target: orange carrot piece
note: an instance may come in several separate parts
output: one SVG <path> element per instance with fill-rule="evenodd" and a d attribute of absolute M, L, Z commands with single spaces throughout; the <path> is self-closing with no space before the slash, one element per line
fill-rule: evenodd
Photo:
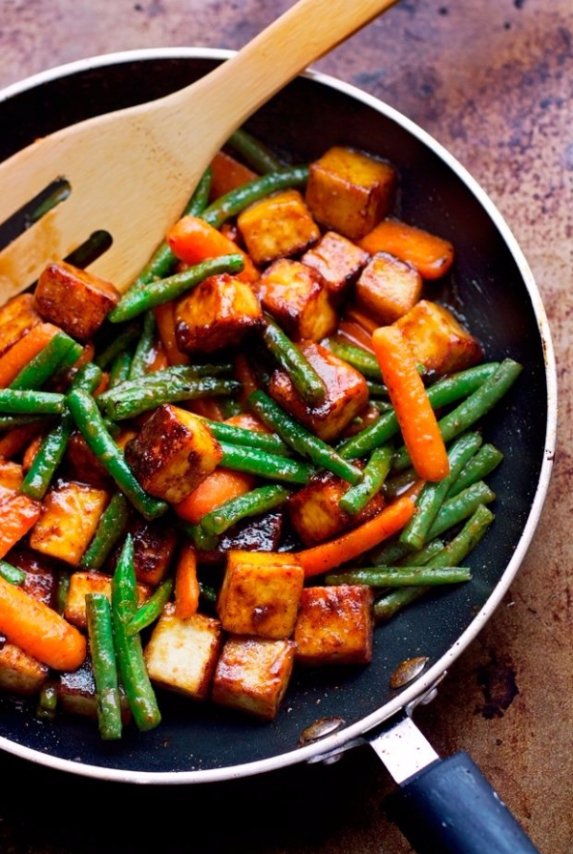
<path fill-rule="evenodd" d="M 261 433 L 268 433 L 273 432 L 255 416 L 247 412 L 242 412 L 228 418 L 225 423 L 233 426 Z"/>
<path fill-rule="evenodd" d="M 210 195 L 212 200 L 253 180 L 259 176 L 256 173 L 230 155 L 225 152 L 221 151 L 216 154 L 211 163 L 212 180 L 211 184 Z"/>
<path fill-rule="evenodd" d="M 25 450 L 22 460 L 22 465 L 24 472 L 28 472 L 41 445 L 43 440 L 43 435 L 39 435 L 34 437 Z"/>
<path fill-rule="evenodd" d="M 177 563 L 175 573 L 175 589 L 174 593 L 175 603 L 175 616 L 181 619 L 186 619 L 194 615 L 198 611 L 200 589 L 197 574 L 197 561 L 195 549 L 191 544 L 185 544 L 182 548 Z"/>
<path fill-rule="evenodd" d="M 258 278 L 258 273 L 251 259 L 232 241 L 212 226 L 198 217 L 187 215 L 179 220 L 167 234 L 167 241 L 174 254 L 185 263 L 195 265 L 209 258 L 230 254 L 239 254 L 243 256 L 244 262 L 244 268 L 242 272 L 237 274 L 237 278 L 247 282 L 255 282 Z"/>
<path fill-rule="evenodd" d="M 95 353 L 95 345 L 90 342 L 84 345 L 82 352 L 77 361 L 72 365 L 72 370 L 78 370 L 86 364 L 93 361 Z"/>
<path fill-rule="evenodd" d="M 169 361 L 162 342 L 161 340 L 157 340 L 154 345 L 152 354 L 150 354 L 150 359 L 147 368 L 148 373 L 152 373 L 169 367 Z"/>
<path fill-rule="evenodd" d="M 157 325 L 158 332 L 165 354 L 170 365 L 174 365 L 189 364 L 190 358 L 178 348 L 175 331 L 174 303 L 168 302 L 158 306 L 154 310 L 154 314 Z"/>
<path fill-rule="evenodd" d="M 258 389 L 258 384 L 256 375 L 250 363 L 248 357 L 242 353 L 236 356 L 234 362 L 234 373 L 235 379 L 241 383 L 240 402 L 245 405 L 247 399 L 251 393 Z"/>
<path fill-rule="evenodd" d="M 176 513 L 185 520 L 193 524 L 198 523 L 204 515 L 228 500 L 238 497 L 251 490 L 256 479 L 249 474 L 222 468 L 218 468 L 211 474 L 192 492 L 180 502 L 174 506 Z"/>
<path fill-rule="evenodd" d="M 417 475 L 423 480 L 438 481 L 444 478 L 449 472 L 449 463 L 446 448 L 433 410 L 418 370 L 416 361 L 408 343 L 398 328 L 391 326 L 377 328 L 372 338 L 373 346 L 390 399 L 395 411 L 405 444 Z"/>
<path fill-rule="evenodd" d="M 15 456 L 27 446 L 31 440 L 43 430 L 43 425 L 38 421 L 17 427 L 5 433 L 0 440 L 0 459 L 9 459 Z"/>
<path fill-rule="evenodd" d="M 411 264 L 423 278 L 433 280 L 441 277 L 449 270 L 453 262 L 454 254 L 453 246 L 449 241 L 423 230 L 397 220 L 389 218 L 382 221 L 359 242 L 360 247 L 371 254 L 378 252 L 387 252 L 402 260 Z"/>
<path fill-rule="evenodd" d="M 0 359 L 0 387 L 7 387 L 30 361 L 43 350 L 57 332 L 57 327 L 49 323 L 41 323 L 34 327 L 14 344 L 10 348 Z"/>
<path fill-rule="evenodd" d="M 348 321 L 356 323 L 360 326 L 371 336 L 379 324 L 369 317 L 361 310 L 352 305 L 348 305 L 345 310 L 344 316 Z"/>
<path fill-rule="evenodd" d="M 415 501 L 409 496 L 402 496 L 394 502 L 386 506 L 377 516 L 335 539 L 296 553 L 296 557 L 303 567 L 306 577 L 321 574 L 350 561 L 372 548 L 404 527 L 412 516 L 415 508 Z"/>
<path fill-rule="evenodd" d="M 224 416 L 220 406 L 215 398 L 209 398 L 207 397 L 194 400 L 188 402 L 187 407 L 190 411 L 198 415 L 213 421 L 224 421 Z"/>
<path fill-rule="evenodd" d="M 27 593 L 20 587 L 11 584 L 0 577 L 0 630 L 10 641 L 41 662 L 57 670 L 76 670 L 84 661 L 86 654 L 86 639 L 77 629 L 46 604 Z"/>
<path fill-rule="evenodd" d="M 19 542 L 37 522 L 41 512 L 41 506 L 40 502 L 11 490 L 0 488 L 0 516 L 1 520 L 0 533 L 0 558 L 3 558 L 14 545 Z"/>

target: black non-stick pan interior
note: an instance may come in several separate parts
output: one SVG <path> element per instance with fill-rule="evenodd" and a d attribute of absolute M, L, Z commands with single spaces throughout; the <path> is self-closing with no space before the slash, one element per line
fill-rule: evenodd
<path fill-rule="evenodd" d="M 51 724 L 41 723 L 20 704 L 7 699 L 1 701 L 0 736 L 47 756 L 126 771 L 161 772 L 217 769 L 268 759 L 296 750 L 302 731 L 318 718 L 340 716 L 348 725 L 355 724 L 397 698 L 388 681 L 398 662 L 415 655 L 427 655 L 431 666 L 449 652 L 495 589 L 520 540 L 536 491 L 544 456 L 547 419 L 547 389 L 543 347 L 538 321 L 520 269 L 499 229 L 463 179 L 420 138 L 398 122 L 345 93 L 309 78 L 299 78 L 254 117 L 248 127 L 270 145 L 288 153 L 294 162 L 311 160 L 333 144 L 351 144 L 392 160 L 400 173 L 399 213 L 410 222 L 444 236 L 454 242 L 457 259 L 452 277 L 442 284 L 428 286 L 427 296 L 447 300 L 484 344 L 487 359 L 513 358 L 524 364 L 523 374 L 507 397 L 483 423 L 484 435 L 505 453 L 504 464 L 488 479 L 497 495 L 495 524 L 468 561 L 475 575 L 472 582 L 422 600 L 376 631 L 374 663 L 363 669 L 322 669 L 296 674 L 276 721 L 265 725 L 208 704 L 202 705 L 166 693 L 159 696 L 165 719 L 157 730 L 140 735 L 131 727 L 120 744 L 103 744 L 92 721 L 61 717 Z M 174 57 L 123 61 L 84 69 L 24 91 L 0 103 L 0 160 L 40 136 L 85 117 L 158 96 L 184 85 L 212 68 L 213 59 Z M 189 127 L 188 144 L 193 147 L 193 127 Z"/>

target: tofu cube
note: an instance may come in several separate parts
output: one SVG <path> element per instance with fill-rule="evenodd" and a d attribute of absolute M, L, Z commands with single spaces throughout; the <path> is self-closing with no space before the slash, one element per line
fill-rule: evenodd
<path fill-rule="evenodd" d="M 25 293 L 12 298 L 0 307 L 0 356 L 4 353 L 30 330 L 41 322 L 41 318 L 35 307 L 33 294 Z"/>
<path fill-rule="evenodd" d="M 225 347 L 238 345 L 248 332 L 259 327 L 262 322 L 261 306 L 250 285 L 228 274 L 209 277 L 179 301 L 176 308 L 175 317 L 177 344 L 182 351 L 194 353 L 209 353 Z"/>
<path fill-rule="evenodd" d="M 120 293 L 114 285 L 88 272 L 61 261 L 47 266 L 40 276 L 35 291 L 35 306 L 42 318 L 56 324 L 75 339 L 84 342 L 92 339 L 103 323 L 107 315 L 119 301 Z"/>
<path fill-rule="evenodd" d="M 308 587 L 304 589 L 294 636 L 296 647 L 296 660 L 302 664 L 316 666 L 328 664 L 368 664 L 372 657 L 374 620 L 372 607 L 373 595 L 372 589 L 364 585 L 341 585 L 328 587 Z"/>
<path fill-rule="evenodd" d="M 166 605 L 162 615 L 156 625 L 145 651 L 145 661 L 150 678 L 157 684 L 195 699 L 202 700 L 207 698 L 222 642 L 222 632 L 221 625 L 216 619 L 197 613 L 183 620 L 175 616 L 174 604 Z"/>
<path fill-rule="evenodd" d="M 269 394 L 299 421 L 310 429 L 320 438 L 327 441 L 337 438 L 356 415 L 360 413 L 368 403 L 368 388 L 364 376 L 346 362 L 340 359 L 320 344 L 305 341 L 300 346 L 301 351 L 324 382 L 326 393 L 325 399 L 320 405 L 311 406 L 305 402 L 294 387 L 287 373 L 279 369 L 274 371 L 269 384 Z"/>
<path fill-rule="evenodd" d="M 164 520 L 149 522 L 138 518 L 131 529 L 134 548 L 134 564 L 137 581 L 152 587 L 159 585 L 164 579 L 174 556 L 177 543 L 177 537 L 174 529 Z"/>
<path fill-rule="evenodd" d="M 84 438 L 80 433 L 76 432 L 71 435 L 67 445 L 65 459 L 65 470 L 70 478 L 97 488 L 113 487 L 109 474 L 95 454 L 91 451 Z"/>
<path fill-rule="evenodd" d="M 347 238 L 333 231 L 328 231 L 315 246 L 305 253 L 300 260 L 304 264 L 314 269 L 333 298 L 340 297 L 357 278 L 360 272 L 368 261 L 369 257 L 367 253 Z"/>
<path fill-rule="evenodd" d="M 59 674 L 59 681 L 57 685 L 58 705 L 61 710 L 67 713 L 76 714 L 92 718 L 97 718 L 97 703 L 96 690 L 91 660 L 88 656 L 79 668 L 72 672 L 67 671 Z"/>
<path fill-rule="evenodd" d="M 310 165 L 310 172 L 306 192 L 306 202 L 314 218 L 326 228 L 332 229 L 353 240 L 363 237 L 389 212 L 393 201 L 396 179 L 395 171 L 390 164 L 358 151 L 340 146 L 333 146 L 321 158 Z"/>
<path fill-rule="evenodd" d="M 49 490 L 43 502 L 41 514 L 30 535 L 30 546 L 41 553 L 56 558 L 74 566 L 78 565 L 83 554 L 94 535 L 108 499 L 108 495 L 105 491 L 77 482 L 61 482 Z"/>
<path fill-rule="evenodd" d="M 276 716 L 279 706 L 288 686 L 293 667 L 295 646 L 291 640 L 274 640 L 250 637 L 230 637 L 226 642 L 217 665 L 213 683 L 212 698 L 216 703 L 252 714 L 266 720 L 271 720 Z"/>
<path fill-rule="evenodd" d="M 279 259 L 269 266 L 263 273 L 257 286 L 258 294 L 264 309 L 270 313 L 295 341 L 305 340 L 318 341 L 329 335 L 336 329 L 338 318 L 330 300 L 328 291 L 314 270 L 298 261 L 286 259 Z"/>
<path fill-rule="evenodd" d="M 176 504 L 197 487 L 215 469 L 222 459 L 221 447 L 204 422 L 195 415 L 181 408 L 166 404 L 159 407 L 146 420 L 138 436 L 127 444 L 124 456 L 144 489 L 154 496 Z"/>
<path fill-rule="evenodd" d="M 370 500 L 363 510 L 353 516 L 349 514 L 340 507 L 340 500 L 350 487 L 348 483 L 329 473 L 322 473 L 313 477 L 308 484 L 290 497 L 288 503 L 288 510 L 291 523 L 296 532 L 305 545 L 310 546 L 333 538 L 345 530 L 368 520 L 381 511 L 384 504 L 383 494 L 379 493 Z"/>
<path fill-rule="evenodd" d="M 363 271 L 356 285 L 356 296 L 359 307 L 363 308 L 373 320 L 381 325 L 391 324 L 408 312 L 420 300 L 423 285 L 422 278 L 412 266 L 387 253 L 376 253 Z"/>
<path fill-rule="evenodd" d="M 228 555 L 227 565 L 217 604 L 218 615 L 225 630 L 230 633 L 277 639 L 290 637 L 294 629 L 304 580 L 304 571 L 294 556 L 286 553 L 264 553 L 236 550 L 231 550 Z"/>
<path fill-rule="evenodd" d="M 0 558 L 4 557 L 33 527 L 37 522 L 41 513 L 41 503 L 12 489 L 0 487 Z"/>
<path fill-rule="evenodd" d="M 445 374 L 465 369 L 479 362 L 483 356 L 482 345 L 458 321 L 448 309 L 431 301 L 422 300 L 395 323 L 409 343 L 418 362 L 424 365 L 426 369 L 441 374 Z"/>
<path fill-rule="evenodd" d="M 6 641 L 0 648 L 0 690 L 27 696 L 38 693 L 48 678 L 49 668 L 30 656 L 18 647 Z"/>
<path fill-rule="evenodd" d="M 248 252 L 256 264 L 265 265 L 277 259 L 291 256 L 300 253 L 319 239 L 320 232 L 309 211 L 300 192 L 293 189 L 275 193 L 252 204 L 239 215 L 237 223 Z"/>
<path fill-rule="evenodd" d="M 73 572 L 70 577 L 64 608 L 64 616 L 67 620 L 80 628 L 86 628 L 87 624 L 85 598 L 88 593 L 101 593 L 111 600 L 111 587 L 112 581 L 111 576 L 93 570 Z M 149 588 L 139 583 L 137 587 L 138 605 L 143 604 L 150 595 Z"/>
<path fill-rule="evenodd" d="M 50 559 L 21 549 L 16 549 L 9 553 L 6 559 L 11 564 L 23 570 L 26 576 L 21 588 L 27 593 L 50 607 L 54 607 L 56 602 L 58 579 L 58 568 Z"/>

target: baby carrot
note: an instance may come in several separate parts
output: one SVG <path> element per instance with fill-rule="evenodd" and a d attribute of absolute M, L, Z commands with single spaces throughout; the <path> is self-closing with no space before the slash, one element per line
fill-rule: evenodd
<path fill-rule="evenodd" d="M 317 575 L 344 564 L 374 547 L 401 529 L 412 517 L 415 507 L 413 497 L 403 496 L 391 504 L 386 506 L 377 516 L 338 538 L 299 552 L 296 555 L 305 572 L 306 577 Z"/>
<path fill-rule="evenodd" d="M 34 327 L 14 344 L 0 359 L 0 387 L 7 387 L 34 357 L 38 355 L 51 340 L 58 331 L 57 327 L 48 323 L 42 323 Z"/>
<path fill-rule="evenodd" d="M 244 472 L 231 470 L 223 468 L 218 468 L 204 480 L 198 487 L 175 506 L 175 511 L 180 517 L 193 524 L 198 523 L 205 514 L 229 500 L 244 494 L 253 488 L 255 479 L 252 475 Z"/>
<path fill-rule="evenodd" d="M 183 545 L 175 570 L 175 616 L 183 620 L 194 615 L 197 611 L 199 603 L 200 588 L 197 576 L 197 564 L 195 548 L 191 543 Z"/>
<path fill-rule="evenodd" d="M 379 327 L 372 336 L 372 344 L 381 369 L 382 377 L 388 391 L 413 467 L 420 478 L 429 481 L 440 481 L 450 472 L 446 449 L 437 421 L 418 371 L 416 361 L 400 331 L 394 326 Z"/>
<path fill-rule="evenodd" d="M 39 600 L 0 577 L 0 631 L 5 634 L 9 641 L 20 647 L 30 655 L 48 666 L 58 670 L 75 670 L 83 663 L 86 653 L 86 638 L 54 610 Z"/>
<path fill-rule="evenodd" d="M 442 238 L 403 222 L 389 218 L 383 220 L 359 242 L 360 246 L 371 254 L 378 252 L 387 252 L 411 264 L 424 279 L 431 280 L 439 278 L 449 270 L 453 262 L 454 250 L 450 242 Z"/>
<path fill-rule="evenodd" d="M 167 235 L 167 241 L 172 251 L 179 259 L 188 264 L 195 265 L 207 259 L 223 255 L 238 254 L 243 255 L 245 263 L 243 271 L 237 274 L 237 278 L 249 282 L 255 281 L 258 277 L 258 273 L 249 257 L 243 252 L 228 238 L 211 225 L 198 217 L 187 215 L 179 220 L 172 228 Z"/>
<path fill-rule="evenodd" d="M 175 331 L 175 326 L 174 307 L 173 303 L 169 302 L 155 307 L 154 313 L 160 340 L 163 346 L 168 361 L 170 365 L 189 364 L 190 358 L 178 348 Z"/>

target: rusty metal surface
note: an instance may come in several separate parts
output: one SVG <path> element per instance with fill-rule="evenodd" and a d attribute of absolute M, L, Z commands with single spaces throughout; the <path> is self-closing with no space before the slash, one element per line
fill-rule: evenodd
<path fill-rule="evenodd" d="M 573 698 L 571 587 L 573 552 L 570 528 L 573 457 L 572 291 L 573 243 L 573 6 L 570 0 L 405 0 L 316 66 L 355 84 L 392 104 L 423 126 L 455 154 L 492 196 L 524 249 L 540 287 L 552 327 L 559 368 L 561 425 L 555 470 L 545 511 L 533 544 L 510 594 L 480 636 L 458 661 L 433 704 L 419 713 L 418 722 L 441 754 L 467 748 L 544 854 L 568 854 L 573 848 Z M 370 753 L 358 749 L 333 766 L 290 770 L 261 781 L 246 781 L 189 793 L 178 791 L 160 795 L 123 789 L 120 793 L 23 765 L 8 757 L 0 757 L 4 793 L 0 807 L 0 849 L 7 854 L 58 854 L 163 850 L 244 851 L 272 854 L 408 852 L 410 848 L 383 813 L 383 797 L 392 787 L 387 775 Z M 138 0 L 5 0 L 0 6 L 0 86 L 71 59 L 130 48 L 193 44 L 237 48 L 291 3 L 277 0 Z M 115 818 L 126 813 L 123 825 L 111 832 L 105 809 Z"/>

